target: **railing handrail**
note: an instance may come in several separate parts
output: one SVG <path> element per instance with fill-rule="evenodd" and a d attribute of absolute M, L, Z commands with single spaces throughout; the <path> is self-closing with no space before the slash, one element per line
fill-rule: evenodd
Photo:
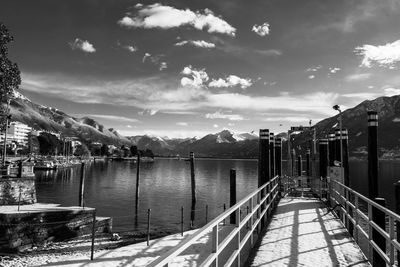
<path fill-rule="evenodd" d="M 355 195 L 356 195 L 363 200 L 368 203 L 377 208 L 386 214 L 390 216 L 395 218 L 396 220 L 400 222 L 400 215 L 381 205 L 366 197 L 358 192 L 343 184 L 335 180 L 331 180 Z"/>
<path fill-rule="evenodd" d="M 213 228 L 237 210 L 244 204 L 254 197 L 269 185 L 273 182 L 278 179 L 279 176 L 275 176 L 263 185 L 252 192 L 246 196 L 233 206 L 228 209 L 207 224 L 191 235 L 185 240 L 179 244 L 174 248 L 170 250 L 149 264 L 148 266 L 163 266 L 173 259 L 175 257 L 181 253 L 190 246 L 192 245 L 202 236 L 213 230 Z M 239 220 L 241 218 L 236 218 Z"/>

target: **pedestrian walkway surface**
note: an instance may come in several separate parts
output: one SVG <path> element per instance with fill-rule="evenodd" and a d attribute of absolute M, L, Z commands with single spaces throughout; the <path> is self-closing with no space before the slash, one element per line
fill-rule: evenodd
<path fill-rule="evenodd" d="M 311 198 L 306 198 L 286 197 L 281 200 L 269 226 L 258 247 L 255 247 L 255 254 L 250 262 L 250 266 L 358 266 L 370 266 L 364 255 L 359 247 L 351 237 L 340 221 L 331 212 L 327 213 L 327 209 L 321 201 Z"/>

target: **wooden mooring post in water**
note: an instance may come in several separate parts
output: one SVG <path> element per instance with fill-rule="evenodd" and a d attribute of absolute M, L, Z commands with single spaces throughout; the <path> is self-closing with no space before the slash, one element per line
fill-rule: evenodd
<path fill-rule="evenodd" d="M 310 159 L 311 153 L 310 149 L 308 148 L 306 152 L 306 173 L 307 177 L 310 177 L 311 175 L 311 163 Z"/>
<path fill-rule="evenodd" d="M 237 202 L 236 195 L 236 171 L 235 169 L 231 169 L 230 172 L 230 207 L 234 206 Z M 236 224 L 236 214 L 235 212 L 230 215 L 230 224 Z M 238 219 L 240 219 L 239 217 Z"/>
<path fill-rule="evenodd" d="M 282 174 L 282 140 L 280 137 L 276 137 L 275 140 L 275 174 L 281 176 Z"/>
<path fill-rule="evenodd" d="M 83 161 L 81 164 L 81 174 L 80 179 L 79 196 L 79 206 L 84 207 L 84 194 L 85 176 L 85 164 Z"/>
<path fill-rule="evenodd" d="M 135 204 L 137 208 L 139 201 L 139 195 L 140 177 L 140 163 L 141 159 L 139 151 L 138 150 L 137 157 L 137 161 L 136 168 L 137 166 L 136 173 L 136 185 L 135 200 Z M 137 214 L 136 215 L 137 217 Z"/>
<path fill-rule="evenodd" d="M 270 133 L 269 153 L 270 161 L 270 179 L 276 175 L 275 164 L 275 140 L 274 133 Z M 269 190 L 268 188 L 267 190 Z"/>
<path fill-rule="evenodd" d="M 270 180 L 270 163 L 269 142 L 270 142 L 269 131 L 268 129 L 260 129 L 259 142 L 259 148 L 258 173 L 259 177 L 258 178 L 258 187 L 260 187 L 266 183 Z M 261 220 L 261 228 L 263 229 L 265 225 L 265 220 L 266 216 L 264 214 L 264 216 Z M 261 193 L 261 200 L 264 196 L 264 190 L 262 190 Z"/>
<path fill-rule="evenodd" d="M 194 164 L 195 159 L 194 152 L 190 152 L 189 157 L 190 165 L 191 183 L 191 197 L 192 199 L 190 217 L 190 227 L 192 230 L 194 226 L 195 214 L 196 199 L 196 195 L 195 191 L 196 189 L 195 178 L 195 162 Z"/>
<path fill-rule="evenodd" d="M 368 172 L 369 198 L 372 199 L 378 197 L 378 179 L 379 181 L 378 172 L 378 137 L 377 133 L 378 129 L 378 115 L 376 111 L 367 111 L 368 117 Z"/>
<path fill-rule="evenodd" d="M 335 145 L 335 135 L 336 134 L 332 133 L 328 135 L 328 150 L 329 162 L 328 166 L 334 166 L 334 162 L 336 157 Z"/>
<path fill-rule="evenodd" d="M 319 176 L 323 178 L 326 178 L 327 176 L 327 170 L 329 158 L 328 157 L 328 139 L 320 139 L 319 142 Z"/>
<path fill-rule="evenodd" d="M 294 147 L 291 151 L 291 175 L 293 178 L 295 171 L 294 173 L 295 167 L 295 157 L 296 155 Z"/>
<path fill-rule="evenodd" d="M 297 172 L 298 176 L 302 176 L 302 156 L 300 155 L 298 155 L 297 162 Z"/>

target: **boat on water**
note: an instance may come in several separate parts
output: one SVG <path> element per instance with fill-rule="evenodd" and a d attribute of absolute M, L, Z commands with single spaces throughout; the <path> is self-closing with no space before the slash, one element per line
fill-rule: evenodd
<path fill-rule="evenodd" d="M 39 161 L 35 162 L 34 169 L 35 170 L 53 170 L 57 168 L 53 161 L 47 160 L 41 160 L 43 161 Z"/>

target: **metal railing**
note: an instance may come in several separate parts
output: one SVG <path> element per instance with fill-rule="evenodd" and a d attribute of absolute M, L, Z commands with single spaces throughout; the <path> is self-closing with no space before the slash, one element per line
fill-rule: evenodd
<path fill-rule="evenodd" d="M 400 254 L 400 244 L 398 238 L 396 241 L 396 235 L 395 226 L 399 230 L 400 222 L 400 215 L 397 214 L 366 197 L 337 181 L 331 179 L 330 184 L 330 199 L 332 202 L 333 206 L 340 206 L 340 210 L 343 215 L 341 219 L 345 225 L 349 228 L 350 224 L 354 230 L 354 237 L 357 243 L 360 244 L 359 235 L 360 233 L 368 242 L 368 253 L 367 257 L 372 263 L 374 251 L 384 260 L 387 265 L 391 266 L 395 266 L 396 258 L 396 253 L 398 259 Z M 383 228 L 373 221 L 373 210 L 378 210 L 385 216 L 386 226 Z M 387 248 L 384 252 L 373 239 L 373 231 L 379 233 L 386 241 Z M 359 202 L 364 202 L 363 205 Z"/>
<path fill-rule="evenodd" d="M 260 227 L 263 221 L 265 221 L 277 204 L 279 199 L 279 177 L 276 176 L 259 188 L 248 195 L 239 202 L 227 210 L 183 241 L 177 246 L 152 262 L 149 266 L 155 267 L 168 266 L 175 258 L 181 254 L 188 248 L 201 238 L 211 233 L 211 252 L 207 257 L 199 266 L 219 266 L 219 257 L 222 251 L 230 250 L 228 258 L 224 262 L 223 266 L 230 266 L 237 262 L 237 267 L 246 259 L 241 259 L 241 253 L 248 242 L 250 242 L 250 248 L 255 244 L 254 235 L 260 231 Z M 225 224 L 225 220 L 229 220 L 230 215 L 235 213 L 236 223 L 223 240 L 219 240 L 219 227 Z M 246 209 L 249 206 L 248 213 L 242 218 L 242 208 Z M 234 242 L 234 246 L 228 246 L 232 241 Z"/>

